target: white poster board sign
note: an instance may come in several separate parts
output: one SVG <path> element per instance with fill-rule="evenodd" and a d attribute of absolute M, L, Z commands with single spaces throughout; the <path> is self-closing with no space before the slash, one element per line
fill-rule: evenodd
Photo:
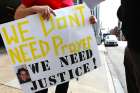
<path fill-rule="evenodd" d="M 96 42 L 94 34 L 94 32 L 90 23 L 89 24 L 90 10 L 84 5 L 76 5 L 78 6 L 73 6 L 56 10 L 55 13 L 56 13 L 56 17 L 52 16 L 50 20 L 49 21 L 45 20 L 40 16 L 36 14 L 36 15 L 29 16 L 25 18 L 4 24 L 3 23 L 0 27 L 0 31 L 4 41 L 8 54 L 10 60 L 13 65 L 14 68 L 22 88 L 23 89 L 25 93 L 33 93 L 40 90 L 47 88 L 51 86 L 60 84 L 66 82 L 70 80 L 78 77 L 86 73 L 91 71 L 100 66 L 99 56 Z"/>

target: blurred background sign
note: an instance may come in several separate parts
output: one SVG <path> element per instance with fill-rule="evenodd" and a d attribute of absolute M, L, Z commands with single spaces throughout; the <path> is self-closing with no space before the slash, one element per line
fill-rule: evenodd
<path fill-rule="evenodd" d="M 103 1 L 106 1 L 104 0 L 83 0 L 87 5 L 88 7 L 92 9 L 98 4 Z"/>

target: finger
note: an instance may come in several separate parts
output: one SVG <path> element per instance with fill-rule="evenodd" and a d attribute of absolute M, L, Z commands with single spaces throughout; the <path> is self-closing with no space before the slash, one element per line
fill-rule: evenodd
<path fill-rule="evenodd" d="M 46 19 L 49 20 L 50 18 L 50 13 L 49 9 L 50 8 L 46 9 L 45 13 L 46 15 Z"/>
<path fill-rule="evenodd" d="M 50 13 L 48 13 L 47 16 L 47 20 L 51 19 L 50 18 Z"/>
<path fill-rule="evenodd" d="M 43 18 L 44 20 L 44 12 L 43 11 L 39 11 L 39 13 Z"/>
<path fill-rule="evenodd" d="M 51 13 L 55 16 L 56 16 L 55 11 L 54 13 L 53 9 L 49 8 L 50 12 Z"/>
<path fill-rule="evenodd" d="M 46 20 L 46 14 L 44 9 L 41 13 L 43 14 L 41 14 L 44 20 L 45 18 Z"/>

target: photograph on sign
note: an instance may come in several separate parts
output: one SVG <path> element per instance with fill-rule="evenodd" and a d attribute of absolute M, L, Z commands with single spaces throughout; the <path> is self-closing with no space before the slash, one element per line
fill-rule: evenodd
<path fill-rule="evenodd" d="M 20 83 L 21 84 L 23 84 L 31 81 L 31 79 L 27 68 L 26 65 L 23 65 L 19 66 L 16 68 L 17 72 L 17 76 Z"/>

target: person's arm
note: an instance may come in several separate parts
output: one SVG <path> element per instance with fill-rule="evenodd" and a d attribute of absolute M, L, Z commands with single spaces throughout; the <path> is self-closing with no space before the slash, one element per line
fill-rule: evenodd
<path fill-rule="evenodd" d="M 128 0 L 121 0 L 121 4 L 117 11 L 117 16 L 120 21 L 122 21 L 126 20 L 126 15 L 127 17 L 126 13 L 128 6 Z"/>
<path fill-rule="evenodd" d="M 122 4 L 118 9 L 117 12 L 117 16 L 120 21 L 122 21 L 124 17 L 123 10 Z"/>
<path fill-rule="evenodd" d="M 49 20 L 51 14 L 55 15 L 54 11 L 48 6 L 32 6 L 28 8 L 24 5 L 22 3 L 17 9 L 15 13 L 15 19 L 18 19 L 23 18 L 29 15 L 31 15 L 37 13 L 41 14 L 43 18 Z"/>
<path fill-rule="evenodd" d="M 36 12 L 33 12 L 32 7 L 26 8 L 22 3 L 17 9 L 15 13 L 15 19 L 18 19 L 26 17 L 26 16 L 34 14 Z"/>

